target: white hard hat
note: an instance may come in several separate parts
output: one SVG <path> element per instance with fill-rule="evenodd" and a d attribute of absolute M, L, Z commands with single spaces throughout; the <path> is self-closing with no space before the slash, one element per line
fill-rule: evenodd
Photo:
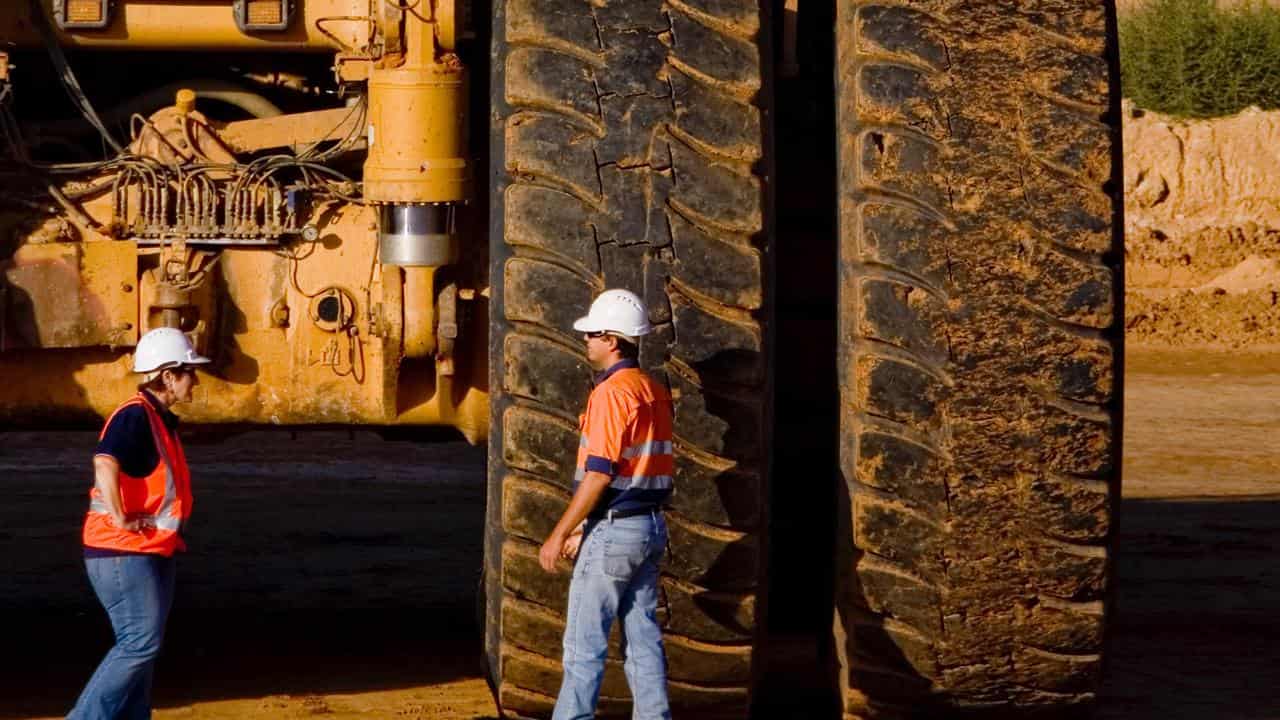
<path fill-rule="evenodd" d="M 587 316 L 578 319 L 573 326 L 575 330 L 586 333 L 605 332 L 621 336 L 634 342 L 635 338 L 648 334 L 652 329 L 648 319 L 647 310 L 642 300 L 635 294 L 629 291 L 620 289 L 611 289 L 604 292 L 594 300 Z"/>
<path fill-rule="evenodd" d="M 148 373 L 179 365 L 193 365 L 210 363 L 209 359 L 198 354 L 185 334 L 176 328 L 168 327 L 154 328 L 142 336 L 135 349 L 133 371 L 139 373 Z"/>

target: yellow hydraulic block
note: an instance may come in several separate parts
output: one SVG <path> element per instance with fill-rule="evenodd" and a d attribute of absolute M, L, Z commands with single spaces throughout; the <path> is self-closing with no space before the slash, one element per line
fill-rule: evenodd
<path fill-rule="evenodd" d="M 379 227 L 380 256 L 382 263 L 406 267 L 440 266 L 456 261 L 457 251 L 453 225 L 454 207 L 466 199 L 468 179 L 466 124 L 467 99 L 465 69 L 456 56 L 443 50 L 437 35 L 442 17 L 452 18 L 452 12 L 442 16 L 442 9 L 448 2 L 435 3 L 431 17 L 416 11 L 403 14 L 402 52 L 386 56 L 372 69 L 368 83 L 369 95 L 368 155 L 364 168 L 364 195 L 368 201 L 380 206 Z"/>
<path fill-rule="evenodd" d="M 364 195 L 370 201 L 376 203 L 439 203 L 462 202 L 466 197 L 468 175 L 466 125 L 467 96 L 465 70 L 455 54 L 437 54 L 435 23 L 427 22 L 417 13 L 407 13 L 404 19 L 405 54 L 386 58 L 372 70 L 368 84 L 369 97 L 368 157 L 364 167 Z"/>

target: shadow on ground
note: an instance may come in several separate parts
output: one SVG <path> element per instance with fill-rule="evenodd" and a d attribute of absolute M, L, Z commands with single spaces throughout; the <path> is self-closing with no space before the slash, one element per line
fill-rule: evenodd
<path fill-rule="evenodd" d="M 482 550 L 484 499 L 484 451 L 458 442 L 430 445 L 386 442 L 370 434 L 338 432 L 254 432 L 218 444 L 188 446 L 195 484 L 195 513 L 186 533 L 190 551 L 179 558 L 177 597 L 156 679 L 156 707 L 175 707 L 203 701 L 281 695 L 352 693 L 432 685 L 480 675 L 480 640 L 474 612 Z M 111 642 L 110 628 L 86 581 L 79 544 L 79 529 L 91 480 L 88 461 L 95 437 L 84 432 L 0 435 L 0 638 L 0 718 L 63 715 Z"/>
<path fill-rule="evenodd" d="M 1100 717 L 1109 720 L 1202 720 L 1209 718 L 1256 720 L 1280 718 L 1280 661 L 1280 561 L 1280 495 L 1226 498 L 1130 499 L 1123 502 L 1116 569 L 1119 592 Z"/>
<path fill-rule="evenodd" d="M 189 448 L 198 478 L 196 519 L 190 530 L 191 552 L 181 559 L 179 594 L 157 680 L 157 704 L 162 708 L 221 699 L 362 692 L 436 685 L 481 674 L 473 601 L 480 563 L 484 496 L 483 451 L 458 444 L 423 446 L 338 434 L 253 433 L 216 445 Z M 1117 547 L 1118 599 L 1100 717 L 1106 720 L 1259 720 L 1279 717 L 1280 641 L 1280 494 L 1225 498 L 1125 499 Z M 0 719 L 64 714 L 110 641 L 106 619 L 94 601 L 80 562 L 78 529 L 89 481 L 85 455 L 91 434 L 3 435 L 0 453 Z M 776 674 L 756 714 L 759 719 L 834 717 L 815 639 L 783 637 L 766 665 Z"/>

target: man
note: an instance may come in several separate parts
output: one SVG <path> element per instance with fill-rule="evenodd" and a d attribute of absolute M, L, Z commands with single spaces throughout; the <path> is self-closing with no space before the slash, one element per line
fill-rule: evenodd
<path fill-rule="evenodd" d="M 624 668 L 634 701 L 633 720 L 669 719 L 665 656 L 656 617 L 659 565 L 666 548 L 667 532 L 662 510 L 672 490 L 672 404 L 666 388 L 639 369 L 637 339 L 651 331 L 646 309 L 639 297 L 625 290 L 607 290 L 593 302 L 589 314 L 574 323 L 574 329 L 584 333 L 588 362 L 600 372 L 581 421 L 581 435 L 573 499 L 540 551 L 540 565 L 553 573 L 558 557 L 577 558 L 570 586 L 563 650 L 564 677 L 552 720 L 581 720 L 593 718 L 603 678 L 609 632 L 615 618 L 621 619 L 625 638 Z M 573 536 L 585 519 L 581 537 Z"/>

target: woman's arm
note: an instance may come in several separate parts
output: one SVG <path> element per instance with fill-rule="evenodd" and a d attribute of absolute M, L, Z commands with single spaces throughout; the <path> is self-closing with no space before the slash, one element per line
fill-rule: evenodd
<path fill-rule="evenodd" d="M 116 458 L 109 455 L 99 454 L 94 456 L 95 484 L 101 498 L 107 506 L 113 524 L 127 531 L 136 532 L 142 530 L 142 523 L 138 520 L 128 519 L 124 513 L 122 500 L 119 487 L 119 464 Z"/>

